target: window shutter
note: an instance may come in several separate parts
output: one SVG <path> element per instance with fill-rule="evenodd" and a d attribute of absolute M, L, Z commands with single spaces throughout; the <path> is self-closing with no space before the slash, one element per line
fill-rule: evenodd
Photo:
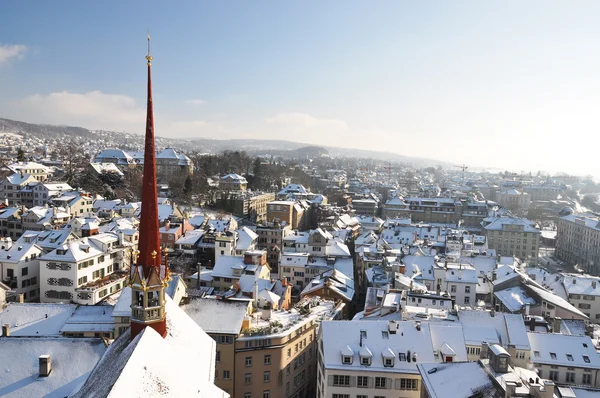
<path fill-rule="evenodd" d="M 368 388 L 373 388 L 374 386 L 374 378 L 372 377 L 368 377 Z"/>
<path fill-rule="evenodd" d="M 391 389 L 392 387 L 392 379 L 390 378 L 386 378 L 386 389 Z"/>
<path fill-rule="evenodd" d="M 356 387 L 356 376 L 351 376 L 350 379 L 350 387 Z"/>
<path fill-rule="evenodd" d="M 401 388 L 401 379 L 395 379 L 395 388 L 396 390 L 400 390 Z"/>
<path fill-rule="evenodd" d="M 333 375 L 329 375 L 328 378 L 328 385 L 331 386 L 333 385 L 334 376 Z"/>

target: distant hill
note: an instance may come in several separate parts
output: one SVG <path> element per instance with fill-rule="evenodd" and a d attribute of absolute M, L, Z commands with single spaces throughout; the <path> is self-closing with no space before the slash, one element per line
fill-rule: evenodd
<path fill-rule="evenodd" d="M 225 150 L 243 150 L 252 155 L 269 155 L 295 158 L 320 157 L 318 156 L 369 158 L 384 161 L 411 163 L 418 166 L 431 166 L 440 165 L 448 167 L 452 164 L 431 159 L 412 157 L 389 152 L 326 146 L 317 146 L 303 143 L 280 140 L 242 139 L 219 140 L 206 138 L 186 139 L 178 139 L 156 136 L 156 144 L 158 149 L 170 147 L 188 154 L 195 152 L 204 153 L 218 153 Z M 74 140 L 80 143 L 88 153 L 96 153 L 105 148 L 116 147 L 127 150 L 143 150 L 143 135 L 137 134 L 100 130 L 90 130 L 82 127 L 62 126 L 29 123 L 0 118 L 0 132 L 4 132 L 22 135 L 25 138 L 33 138 L 51 145 L 66 140 Z"/>

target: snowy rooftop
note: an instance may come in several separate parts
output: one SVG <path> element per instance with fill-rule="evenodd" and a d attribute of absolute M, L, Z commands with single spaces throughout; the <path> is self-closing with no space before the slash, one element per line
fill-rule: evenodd
<path fill-rule="evenodd" d="M 586 336 L 566 335 L 561 334 L 528 332 L 527 334 L 531 345 L 531 361 L 537 363 L 561 366 L 600 369 L 600 358 L 597 353 L 590 337 Z"/>
<path fill-rule="evenodd" d="M 446 398 L 451 390 L 456 398 L 465 397 L 479 396 L 478 393 L 483 393 L 487 391 L 496 392 L 493 382 L 478 362 L 463 362 L 459 363 L 425 363 L 417 365 L 422 378 L 423 383 L 430 398 Z M 485 398 L 488 395 L 480 395 Z"/>
<path fill-rule="evenodd" d="M 300 328 L 308 321 L 318 321 L 324 319 L 330 319 L 336 313 L 336 304 L 332 301 L 316 297 L 312 298 L 305 298 L 291 310 L 273 310 L 270 320 L 262 320 L 260 311 L 251 316 L 251 329 L 245 332 L 239 339 L 243 340 L 250 339 L 262 339 L 266 336 L 273 337 L 282 337 L 291 333 Z M 306 304 L 310 304 L 310 313 L 304 316 L 297 308 Z M 271 327 L 271 323 L 277 321 L 282 326 Z"/>
<path fill-rule="evenodd" d="M 0 396 L 17 397 L 37 397 L 62 398 L 70 395 L 80 384 L 84 382 L 107 348 L 101 339 L 37 338 L 1 338 L 0 340 L 0 368 L 3 374 L 0 378 Z M 49 377 L 39 377 L 38 358 L 43 355 L 50 355 L 52 369 Z"/>
<path fill-rule="evenodd" d="M 112 317 L 112 313 L 113 307 L 108 305 L 100 305 L 96 306 L 78 306 L 61 330 L 61 333 L 76 332 L 89 332 L 108 333 L 114 331 L 114 321 Z"/>
<path fill-rule="evenodd" d="M 525 290 L 520 286 L 516 286 L 500 291 L 494 292 L 495 297 L 500 300 L 507 309 L 512 312 L 517 312 L 521 310 L 526 304 L 535 305 L 536 303 L 535 299 L 528 296 Z"/>
<path fill-rule="evenodd" d="M 240 332 L 242 327 L 242 322 L 248 311 L 248 302 L 201 298 L 193 300 L 188 304 L 181 308 L 207 333 L 232 334 L 237 336 Z"/>
<path fill-rule="evenodd" d="M 71 304 L 40 304 L 28 303 L 24 304 L 16 303 L 10 303 L 0 314 L 0 325 L 10 324 L 10 336 L 38 337 L 47 336 L 59 336 L 64 325 L 74 312 L 78 305 Z"/>
<path fill-rule="evenodd" d="M 193 396 L 211 398 L 225 397 L 229 396 L 214 386 L 215 341 L 211 338 L 167 296 L 166 300 L 167 336 L 163 339 L 154 329 L 146 328 L 132 340 L 129 329 L 116 340 L 108 349 L 85 383 L 74 396 L 79 397 L 102 397 L 141 396 L 148 397 L 171 396 L 184 397 Z"/>

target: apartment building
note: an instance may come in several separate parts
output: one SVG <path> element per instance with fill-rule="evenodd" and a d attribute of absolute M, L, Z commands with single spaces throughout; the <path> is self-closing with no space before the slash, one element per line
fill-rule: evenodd
<path fill-rule="evenodd" d="M 95 304 L 109 295 L 122 289 L 125 284 L 127 275 L 121 272 L 127 265 L 130 247 L 115 234 L 105 233 L 72 241 L 40 257 L 40 302 L 58 302 L 73 301 L 80 304 Z"/>
<path fill-rule="evenodd" d="M 458 224 L 461 220 L 463 226 L 469 228 L 481 228 L 481 221 L 488 216 L 488 204 L 485 202 L 481 202 L 464 199 L 457 200 L 449 198 L 425 198 L 412 197 L 404 199 L 408 206 L 410 217 L 413 223 L 423 222 L 428 223 Z"/>
<path fill-rule="evenodd" d="M 244 331 L 250 328 L 250 320 L 249 316 L 252 312 L 251 301 L 239 301 L 202 298 L 193 300 L 181 308 L 216 342 L 216 353 L 215 384 L 232 397 L 243 396 L 240 394 L 236 394 L 235 385 L 237 378 L 245 377 L 245 372 L 240 375 L 236 375 L 236 341 Z M 254 366 L 261 366 L 257 362 Z"/>
<path fill-rule="evenodd" d="M 557 184 L 546 183 L 539 185 L 532 185 L 524 186 L 523 189 L 524 192 L 529 194 L 531 198 L 531 201 L 546 201 L 555 200 L 565 191 L 564 186 Z"/>
<path fill-rule="evenodd" d="M 497 192 L 497 200 L 498 204 L 505 208 L 512 210 L 528 210 L 531 204 L 531 199 L 529 194 L 525 192 L 520 191 L 516 189 L 508 189 L 508 190 Z"/>
<path fill-rule="evenodd" d="M 247 190 L 248 182 L 245 177 L 239 175 L 235 173 L 230 173 L 220 178 L 219 183 L 219 189 L 227 192 L 231 191 L 236 192 L 243 192 Z"/>
<path fill-rule="evenodd" d="M 275 199 L 275 193 L 254 193 L 241 191 L 227 190 L 219 193 L 216 201 L 218 207 L 237 216 L 246 218 L 256 224 L 267 219 L 267 204 Z"/>
<path fill-rule="evenodd" d="M 257 250 L 245 252 L 243 256 L 220 256 L 216 262 L 211 274 L 212 280 L 212 286 L 217 290 L 227 290 L 232 286 L 239 282 L 243 275 L 248 275 L 252 276 L 256 279 L 270 279 L 270 270 L 267 264 L 265 251 Z"/>
<path fill-rule="evenodd" d="M 563 288 L 566 293 L 569 303 L 589 317 L 590 321 L 595 323 L 600 322 L 600 277 L 596 276 L 586 275 L 561 273 L 558 277 Z"/>
<path fill-rule="evenodd" d="M 538 225 L 534 222 L 523 218 L 511 217 L 490 217 L 483 221 L 485 232 L 487 236 L 488 247 L 495 250 L 499 256 L 516 257 L 522 260 L 533 259 L 537 259 L 539 254 L 539 248 L 541 237 L 541 233 Z"/>
<path fill-rule="evenodd" d="M 290 398 L 307 398 L 316 396 L 317 342 L 318 331 L 321 320 L 338 319 L 342 308 L 331 301 L 311 298 L 301 301 L 290 311 L 275 311 L 268 309 L 260 309 L 249 320 L 250 327 L 243 330 L 241 335 L 235 340 L 235 397 Z"/>
<path fill-rule="evenodd" d="M 288 225 L 293 229 L 303 229 L 305 225 L 305 209 L 301 203 L 294 201 L 274 201 L 267 203 L 267 222 L 277 222 L 281 224 Z"/>
<path fill-rule="evenodd" d="M 36 181 L 43 182 L 48 179 L 51 174 L 51 170 L 47 167 L 41 164 L 33 162 L 17 162 L 6 166 L 15 173 L 22 174 L 28 174 L 32 176 Z"/>
<path fill-rule="evenodd" d="M 553 381 L 558 384 L 600 387 L 600 359 L 592 341 L 588 336 L 567 335 L 561 334 L 527 332 L 531 348 L 531 361 L 538 371 L 539 376 Z"/>
<path fill-rule="evenodd" d="M 290 225 L 283 225 L 277 221 L 273 223 L 264 223 L 258 226 L 254 230 L 258 236 L 256 245 L 257 249 L 264 250 L 267 252 L 267 261 L 273 273 L 277 273 L 279 268 L 279 264 L 283 247 L 284 238 L 291 233 L 292 229 Z"/>
<path fill-rule="evenodd" d="M 12 239 L 16 239 L 21 236 L 23 230 L 21 221 L 22 211 L 22 207 L 10 207 L 6 208 L 0 209 L 0 232 L 3 237 L 9 237 Z"/>
<path fill-rule="evenodd" d="M 600 217 L 590 214 L 572 214 L 558 219 L 557 228 L 556 247 L 555 254 L 558 258 L 571 264 L 576 264 L 582 267 L 587 273 L 598 274 L 600 270 Z"/>
<path fill-rule="evenodd" d="M 384 217 L 391 218 L 399 218 L 410 217 L 409 207 L 402 197 L 396 196 L 386 201 L 386 202 L 383 206 L 383 213 Z"/>
<path fill-rule="evenodd" d="M 436 275 L 436 289 L 439 284 L 441 290 L 449 293 L 456 304 L 460 306 L 476 306 L 476 291 L 478 284 L 478 277 L 475 268 L 468 264 L 456 263 L 446 263 L 443 272 L 437 269 L 434 271 Z"/>
<path fill-rule="evenodd" d="M 424 363 L 458 362 L 468 360 L 461 326 L 405 321 L 388 321 L 373 320 L 344 322 L 328 321 L 322 322 L 318 343 L 319 354 L 317 370 L 317 398 L 336 398 L 361 396 L 394 398 L 399 397 L 421 397 L 422 386 L 417 364 Z"/>
<path fill-rule="evenodd" d="M 20 191 L 25 187 L 30 184 L 37 182 L 37 180 L 33 176 L 29 174 L 24 174 L 17 173 L 4 177 L 0 182 L 0 200 L 7 202 L 8 205 L 20 205 L 21 200 L 21 196 Z"/>
<path fill-rule="evenodd" d="M 373 216 L 377 214 L 379 206 L 379 203 L 373 199 L 352 199 L 351 205 L 355 212 L 355 214 L 360 215 Z"/>
<path fill-rule="evenodd" d="M 24 301 L 34 301 L 39 300 L 40 294 L 40 265 L 39 258 L 43 252 L 41 248 L 35 244 L 17 242 L 6 250 L 0 250 L 0 265 L 2 282 L 18 295 L 23 295 Z"/>

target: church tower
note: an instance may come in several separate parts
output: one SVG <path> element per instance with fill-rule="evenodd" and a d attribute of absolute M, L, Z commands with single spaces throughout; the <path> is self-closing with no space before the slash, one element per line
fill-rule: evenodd
<path fill-rule="evenodd" d="M 142 205 L 140 219 L 138 250 L 130 269 L 130 284 L 132 291 L 131 339 L 132 339 L 146 327 L 150 327 L 157 331 L 164 338 L 167 334 L 165 304 L 165 290 L 170 279 L 168 264 L 167 249 L 164 250 L 164 261 L 160 243 L 158 209 L 158 195 L 156 181 L 156 156 L 154 134 L 154 123 L 152 97 L 151 67 L 153 58 L 150 54 L 150 38 L 148 34 L 148 53 L 146 57 L 148 70 L 147 97 L 147 114 L 145 136 L 145 144 L 143 178 Z"/>

